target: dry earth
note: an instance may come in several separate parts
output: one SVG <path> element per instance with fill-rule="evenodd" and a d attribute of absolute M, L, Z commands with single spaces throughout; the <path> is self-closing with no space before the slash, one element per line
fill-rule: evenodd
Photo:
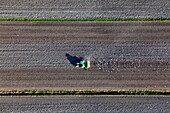
<path fill-rule="evenodd" d="M 52 113 L 61 112 L 82 112 L 95 113 L 112 112 L 116 112 L 123 113 L 121 112 L 132 113 L 143 113 L 147 112 L 162 113 L 168 113 L 170 110 L 170 97 L 152 96 L 144 96 L 140 97 L 136 96 L 135 97 L 131 96 L 52 96 L 48 97 L 0 97 L 0 112 L 4 112 L 6 113 L 11 112 L 15 113 L 20 112 L 28 112 L 37 113 L 48 112 Z"/>
<path fill-rule="evenodd" d="M 151 89 L 170 89 L 170 70 L 169 66 L 170 50 L 170 22 L 0 22 L 0 82 L 0 89 L 78 89 Z M 91 68 L 87 70 L 76 68 L 72 63 L 80 57 L 86 58 L 91 60 Z"/>
<path fill-rule="evenodd" d="M 170 1 L 168 0 L 1 0 L 0 5 L 0 17 L 19 17 L 48 18 L 91 18 L 112 17 L 166 17 L 170 18 L 170 8 L 169 10 L 170 5 Z"/>

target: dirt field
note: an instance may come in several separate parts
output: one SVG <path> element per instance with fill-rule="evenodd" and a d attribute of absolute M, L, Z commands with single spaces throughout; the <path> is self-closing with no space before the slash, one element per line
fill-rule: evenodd
<path fill-rule="evenodd" d="M 0 112 L 48 112 L 52 113 L 59 112 L 86 112 L 90 113 L 99 112 L 125 112 L 129 113 L 150 112 L 160 112 L 167 113 L 170 109 L 170 97 L 152 96 L 141 96 L 143 97 L 133 96 L 52 96 L 48 97 L 0 97 Z"/>
<path fill-rule="evenodd" d="M 140 89 L 170 89 L 170 70 L 169 65 L 170 51 L 170 22 L 0 22 L 0 82 L 0 89 L 55 89 Z M 80 57 L 86 58 L 91 60 L 91 68 L 87 70 L 75 68 L 74 63 Z"/>
<path fill-rule="evenodd" d="M 0 5 L 0 17 L 23 17 L 44 18 L 88 18 L 119 17 L 165 17 L 169 18 L 170 16 L 170 11 L 169 9 L 170 5 L 170 1 L 168 0 L 116 0 L 47 0 L 11 0 L 1 0 Z"/>

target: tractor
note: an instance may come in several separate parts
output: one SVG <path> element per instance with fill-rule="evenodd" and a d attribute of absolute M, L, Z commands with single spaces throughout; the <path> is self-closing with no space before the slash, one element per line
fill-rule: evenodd
<path fill-rule="evenodd" d="M 90 61 L 88 60 L 82 60 L 76 63 L 76 67 L 80 67 L 86 69 L 88 69 L 90 66 Z"/>

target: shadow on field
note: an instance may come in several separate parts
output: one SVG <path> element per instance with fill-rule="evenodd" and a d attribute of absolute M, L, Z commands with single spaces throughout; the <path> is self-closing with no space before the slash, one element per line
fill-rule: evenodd
<path fill-rule="evenodd" d="M 80 58 L 76 56 L 71 56 L 71 55 L 67 53 L 66 55 L 65 55 L 72 65 L 76 66 L 76 63 L 81 61 L 85 58 L 81 57 Z"/>

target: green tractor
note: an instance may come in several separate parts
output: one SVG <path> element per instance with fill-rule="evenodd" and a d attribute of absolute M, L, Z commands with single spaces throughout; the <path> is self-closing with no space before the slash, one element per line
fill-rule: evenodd
<path fill-rule="evenodd" d="M 88 69 L 90 66 L 90 61 L 88 60 L 81 60 L 81 61 L 76 63 L 76 67 L 82 67 L 80 68 Z"/>

